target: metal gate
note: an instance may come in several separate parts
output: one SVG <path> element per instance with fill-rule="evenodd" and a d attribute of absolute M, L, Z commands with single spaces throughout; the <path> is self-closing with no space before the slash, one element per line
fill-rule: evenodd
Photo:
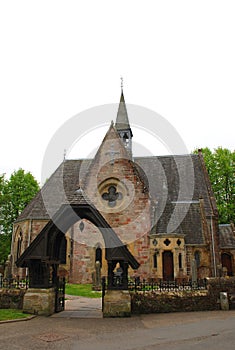
<path fill-rule="evenodd" d="M 55 290 L 55 312 L 60 312 L 64 310 L 65 302 L 65 279 L 64 277 L 62 278 L 57 278 L 57 280 Z"/>
<path fill-rule="evenodd" d="M 104 277 L 102 277 L 102 313 L 104 309 L 104 299 L 106 288 L 106 278 Z"/>

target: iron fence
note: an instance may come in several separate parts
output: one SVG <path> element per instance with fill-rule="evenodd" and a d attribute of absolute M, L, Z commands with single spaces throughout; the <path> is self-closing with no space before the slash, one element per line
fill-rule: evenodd
<path fill-rule="evenodd" d="M 131 291 L 136 291 L 134 292 L 141 291 L 163 292 L 178 291 L 184 291 L 189 290 L 187 291 L 198 290 L 203 290 L 207 289 L 207 280 L 203 279 L 195 281 L 189 280 L 184 280 L 164 281 L 162 280 L 156 281 L 152 278 L 149 282 L 144 279 L 142 281 L 138 278 L 136 278 L 132 280 L 129 280 L 128 285 L 128 289 Z"/>
<path fill-rule="evenodd" d="M 0 273 L 0 290 L 1 288 L 8 289 L 28 289 L 29 285 L 29 282 L 27 278 L 21 279 L 19 277 L 15 278 L 3 278 Z"/>

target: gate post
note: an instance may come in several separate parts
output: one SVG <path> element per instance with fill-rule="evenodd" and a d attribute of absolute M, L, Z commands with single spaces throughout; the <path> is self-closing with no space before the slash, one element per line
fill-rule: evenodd
<path fill-rule="evenodd" d="M 47 262 L 40 259 L 32 259 L 28 262 L 29 270 L 29 287 L 26 292 L 24 296 L 23 307 L 23 311 L 27 313 L 48 316 L 55 312 L 55 288 L 50 277 L 50 266 Z"/>
<path fill-rule="evenodd" d="M 107 290 L 105 290 L 105 278 L 102 278 L 102 305 L 103 317 L 127 317 L 131 316 L 131 298 L 130 294 L 128 290 L 128 262 L 119 258 L 118 260 L 108 260 L 108 283 Z M 118 262 L 120 265 L 119 271 L 113 272 L 116 266 Z"/>
<path fill-rule="evenodd" d="M 102 277 L 102 313 L 104 309 L 104 300 L 106 289 L 106 278 L 104 277 Z"/>
<path fill-rule="evenodd" d="M 48 316 L 52 315 L 55 311 L 55 291 L 54 287 L 52 288 L 29 288 L 26 292 L 24 296 L 23 307 L 23 311 L 26 313 L 39 315 L 44 316 Z"/>

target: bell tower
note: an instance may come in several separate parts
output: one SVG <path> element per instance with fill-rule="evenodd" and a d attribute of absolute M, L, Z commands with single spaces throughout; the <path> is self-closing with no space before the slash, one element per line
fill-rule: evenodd
<path fill-rule="evenodd" d="M 132 158 L 132 138 L 133 136 L 129 121 L 128 115 L 123 92 L 123 87 L 121 84 L 121 94 L 119 106 L 115 125 L 117 131 L 125 147 L 130 158 L 131 160 Z"/>

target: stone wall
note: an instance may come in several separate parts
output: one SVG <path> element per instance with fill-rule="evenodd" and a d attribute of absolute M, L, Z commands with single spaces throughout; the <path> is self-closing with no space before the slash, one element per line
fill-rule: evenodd
<path fill-rule="evenodd" d="M 19 256 L 23 253 L 45 226 L 48 222 L 48 220 L 31 220 L 31 219 L 15 223 L 13 226 L 13 234 L 11 250 L 11 255 L 12 261 L 11 272 L 13 276 L 18 276 L 22 278 L 26 277 L 26 269 L 24 268 L 17 268 L 15 264 L 16 261 Z M 19 252 L 18 251 L 18 241 L 21 234 L 22 236 L 21 248 Z M 17 255 L 18 252 L 18 257 Z"/>
<path fill-rule="evenodd" d="M 26 291 L 25 290 L 9 289 L 0 289 L 0 309 L 22 309 L 23 307 L 23 299 Z"/>
<path fill-rule="evenodd" d="M 219 299 L 220 295 L 220 292 L 227 292 L 229 296 L 230 306 L 232 308 L 231 296 L 234 294 L 235 294 L 235 277 L 226 277 L 224 278 L 213 278 L 209 279 L 208 289 L 209 295 L 210 293 L 211 298 L 215 299 Z"/>
<path fill-rule="evenodd" d="M 235 295 L 235 278 L 212 278 L 208 280 L 208 288 L 204 291 L 193 291 L 171 292 L 160 293 L 158 292 L 143 292 L 131 293 L 131 301 L 132 313 L 137 314 L 146 313 L 182 312 L 191 311 L 199 311 L 220 310 L 220 292 L 228 292 L 229 304 L 230 309 L 234 307 L 233 299 Z"/>
<path fill-rule="evenodd" d="M 180 294 L 167 292 L 163 294 L 157 294 L 153 292 L 149 293 L 137 293 L 131 294 L 132 302 L 132 313 L 137 314 L 157 313 L 174 312 L 198 311 L 209 310 L 215 310 L 219 309 L 219 305 L 215 301 L 211 299 L 207 292 L 205 295 L 191 292 L 183 292 Z"/>

